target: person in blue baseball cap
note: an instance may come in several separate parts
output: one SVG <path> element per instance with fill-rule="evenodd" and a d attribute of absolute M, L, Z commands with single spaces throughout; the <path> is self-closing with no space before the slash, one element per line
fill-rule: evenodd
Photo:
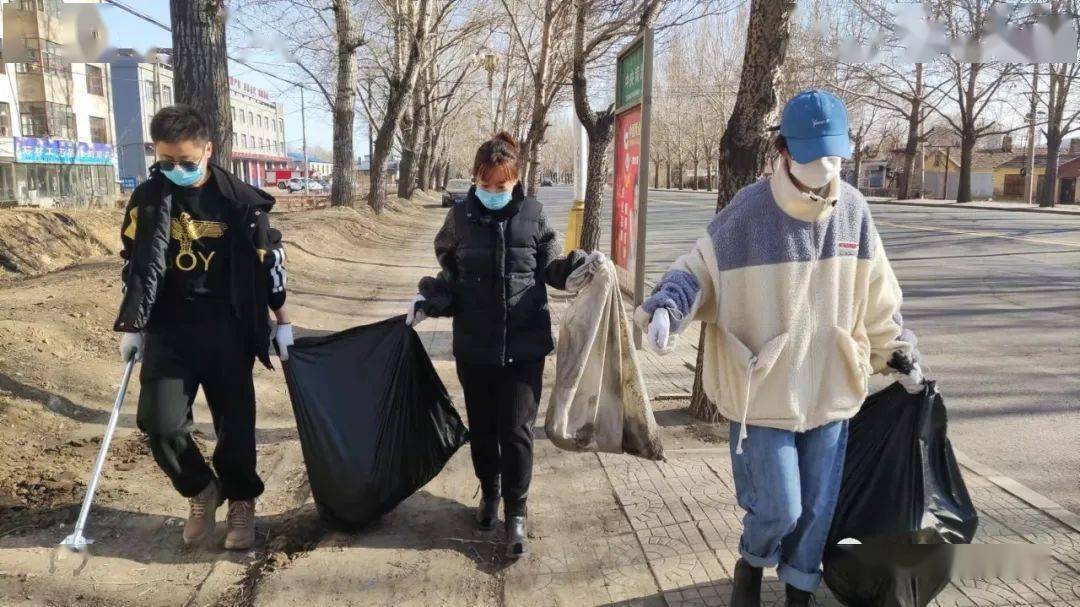
<path fill-rule="evenodd" d="M 775 567 L 786 588 L 787 607 L 809 606 L 821 581 L 821 563 L 841 482 L 849 420 L 859 410 L 867 394 L 869 374 L 894 373 L 907 391 L 920 394 L 924 388 L 914 333 L 905 328 L 900 312 L 902 295 L 862 193 L 840 179 L 841 162 L 851 154 L 846 108 L 840 99 L 820 89 L 797 94 L 784 109 L 775 148 L 778 153 L 771 176 L 741 189 L 713 220 L 692 251 L 676 260 L 635 314 L 635 321 L 648 332 L 647 346 L 662 355 L 674 350 L 674 338 L 697 320 L 704 323 L 702 379 L 706 394 L 730 424 L 731 465 L 738 503 L 745 511 L 730 605 L 734 607 L 760 607 L 763 569 Z"/>

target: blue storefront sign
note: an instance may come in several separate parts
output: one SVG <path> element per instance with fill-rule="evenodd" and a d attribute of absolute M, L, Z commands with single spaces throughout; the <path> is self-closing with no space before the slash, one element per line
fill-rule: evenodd
<path fill-rule="evenodd" d="M 58 164 L 109 165 L 113 164 L 113 146 L 109 144 L 77 142 L 65 140 L 27 137 L 15 138 L 15 152 L 16 162 L 23 163 Z"/>

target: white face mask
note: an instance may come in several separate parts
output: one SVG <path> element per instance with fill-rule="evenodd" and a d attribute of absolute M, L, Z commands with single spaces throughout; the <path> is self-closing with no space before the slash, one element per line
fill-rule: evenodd
<path fill-rule="evenodd" d="M 802 184 L 812 189 L 818 189 L 827 185 L 840 176 L 842 160 L 838 155 L 820 158 L 805 164 L 798 163 L 793 159 L 789 159 L 790 174 Z"/>

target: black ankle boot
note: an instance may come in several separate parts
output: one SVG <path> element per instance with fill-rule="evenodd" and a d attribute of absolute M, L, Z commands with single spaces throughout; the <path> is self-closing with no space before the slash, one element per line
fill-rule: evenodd
<path fill-rule="evenodd" d="M 518 559 L 528 554 L 527 535 L 526 526 L 527 520 L 526 516 L 507 516 L 506 523 L 506 550 L 507 556 L 513 559 Z"/>
<path fill-rule="evenodd" d="M 812 593 L 794 587 L 790 585 L 786 585 L 786 607 L 810 607 L 818 604 Z"/>
<path fill-rule="evenodd" d="M 476 511 L 476 523 L 478 528 L 483 531 L 491 531 L 495 529 L 497 524 L 499 506 L 501 498 L 498 494 L 491 496 L 487 495 L 483 495 Z"/>
<path fill-rule="evenodd" d="M 762 569 L 752 566 L 741 558 L 736 563 L 733 581 L 732 599 L 730 603 L 731 607 L 760 607 L 761 599 Z"/>

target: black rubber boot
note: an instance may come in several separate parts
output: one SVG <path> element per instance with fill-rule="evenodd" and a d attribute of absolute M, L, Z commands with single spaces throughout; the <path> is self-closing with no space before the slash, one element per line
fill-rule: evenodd
<path fill-rule="evenodd" d="M 818 605 L 818 604 L 812 593 L 794 587 L 790 585 L 786 585 L 786 607 L 809 607 Z"/>
<path fill-rule="evenodd" d="M 752 566 L 740 557 L 736 564 L 733 579 L 733 587 L 730 605 L 734 607 L 760 607 L 761 601 L 762 569 Z"/>
<path fill-rule="evenodd" d="M 513 559 L 518 559 L 528 554 L 526 523 L 527 521 L 526 516 L 508 516 L 506 522 L 506 550 L 507 556 Z"/>
<path fill-rule="evenodd" d="M 496 494 L 492 496 L 485 495 L 482 497 L 477 509 L 476 518 L 477 527 L 482 531 L 491 531 L 495 529 L 498 521 L 498 512 L 501 499 L 499 495 Z"/>

